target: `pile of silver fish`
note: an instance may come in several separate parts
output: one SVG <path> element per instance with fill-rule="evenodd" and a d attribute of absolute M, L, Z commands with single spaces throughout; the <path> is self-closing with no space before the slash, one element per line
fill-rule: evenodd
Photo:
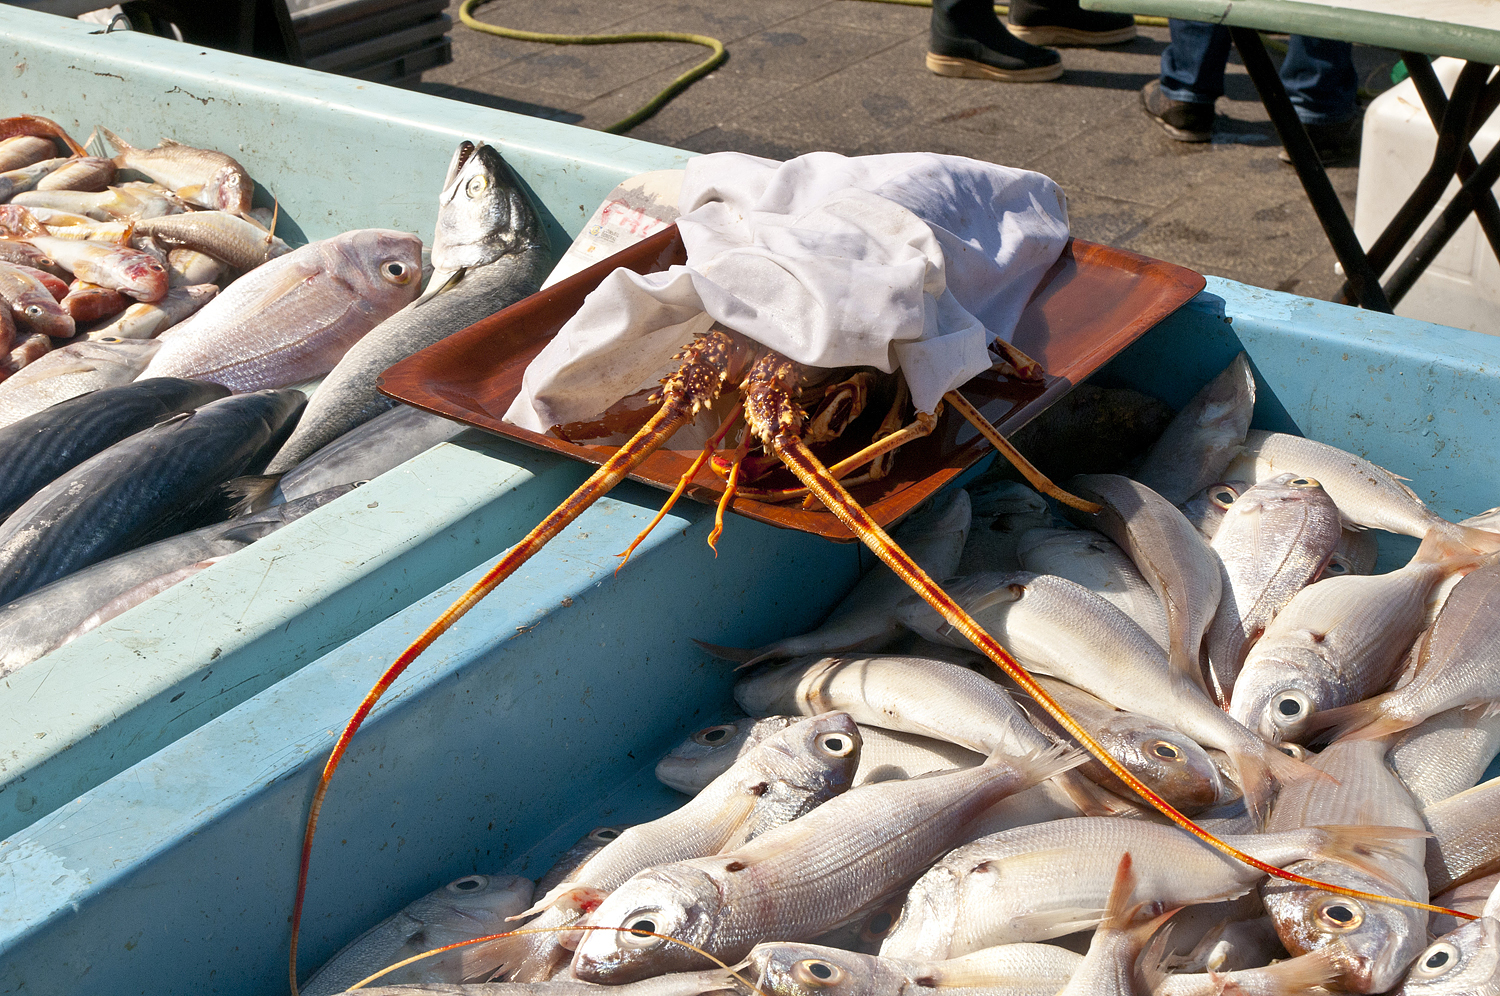
<path fill-rule="evenodd" d="M 455 153 L 442 185 L 432 257 L 435 273 L 422 294 L 422 242 L 415 235 L 380 229 L 350 231 L 294 249 L 271 233 L 275 213 L 251 207 L 255 185 L 242 165 L 228 155 L 164 140 L 157 148 L 141 149 L 100 128 L 119 154 L 94 158 L 52 121 L 26 116 L 0 121 L 0 212 L 0 350 L 0 677 L 39 658 L 251 542 L 463 430 L 459 424 L 395 405 L 375 392 L 376 377 L 391 364 L 535 292 L 552 260 L 541 222 L 514 175 L 493 147 L 464 141 Z M 310 403 L 297 386 L 326 376 Z"/>
<path fill-rule="evenodd" d="M 1206 845 L 1140 802 L 884 567 L 874 569 L 816 631 L 748 650 L 709 648 L 748 667 L 733 690 L 742 713 L 700 730 L 660 760 L 656 777 L 688 798 L 653 822 L 595 829 L 536 883 L 482 875 L 460 879 L 370 930 L 315 973 L 301 991 L 325 996 L 436 945 L 522 929 L 403 967 L 359 992 L 509 994 L 945 994 L 1500 993 L 1500 779 L 1476 784 L 1500 748 L 1500 511 L 1455 524 L 1433 514 L 1397 476 L 1355 455 L 1301 437 L 1249 430 L 1256 389 L 1243 354 L 1179 413 L 1129 475 L 1082 474 L 1068 488 L 1103 505 L 1097 515 L 1059 509 L 1025 486 L 998 478 L 940 497 L 897 529 L 896 538 L 1128 771 L 1211 833 L 1265 864 L 1348 889 L 1445 907 L 1478 919 L 1360 899 L 1269 876 Z M 1422 540 L 1407 565 L 1377 575 L 1375 530 Z"/>

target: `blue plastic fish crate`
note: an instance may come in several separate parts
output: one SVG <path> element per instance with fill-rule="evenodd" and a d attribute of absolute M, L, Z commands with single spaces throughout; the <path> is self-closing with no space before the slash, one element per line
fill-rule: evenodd
<path fill-rule="evenodd" d="M 216 588 L 182 586 L 77 642 L 68 672 L 56 667 L 0 693 L 0 754 L 31 752 L 43 709 L 77 738 L 4 784 L 0 833 L 0 993 L 281 993 L 302 823 L 314 782 L 338 731 L 378 673 L 511 542 L 584 476 L 580 467 L 476 437 L 435 450 L 257 545 Z M 870 562 L 860 551 L 732 519 L 716 560 L 704 544 L 712 513 L 683 502 L 617 577 L 615 556 L 649 519 L 662 496 L 628 484 L 595 507 L 438 642 L 396 684 L 354 742 L 323 809 L 301 950 L 305 973 L 365 927 L 461 873 L 506 870 L 534 876 L 589 827 L 649 817 L 674 800 L 649 774 L 656 759 L 686 732 L 726 714 L 733 674 L 690 640 L 747 645 L 811 625 Z M 370 223 L 430 232 L 435 208 L 432 169 L 461 137 L 494 138 L 550 212 L 560 241 L 622 176 L 678 163 L 681 154 L 594 133 L 134 36 L 89 36 L 85 28 L 0 9 L 0 23 L 21 69 L 3 83 L 9 103 L 88 131 L 82 109 L 130 136 L 170 135 L 230 150 L 277 193 L 309 237 Z M 1352 450 L 1413 478 L 1413 488 L 1440 513 L 1457 518 L 1496 504 L 1497 454 L 1489 439 L 1500 339 L 1369 313 L 1211 278 L 1206 292 L 1146 335 L 1095 378 L 1100 383 L 1135 386 L 1179 406 L 1243 348 L 1261 381 L 1256 426 L 1300 432 Z M 226 603 L 261 629 L 245 638 Z M 28 815 L 15 802 L 39 784 Z"/>

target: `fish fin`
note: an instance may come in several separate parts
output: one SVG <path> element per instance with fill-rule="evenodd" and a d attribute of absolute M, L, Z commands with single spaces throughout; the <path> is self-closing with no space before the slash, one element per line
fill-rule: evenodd
<path fill-rule="evenodd" d="M 1100 926 L 1106 914 L 1106 910 L 1077 907 L 1062 907 L 1014 916 L 1011 920 L 1012 924 L 1033 936 L 1059 937 L 1071 933 Z"/>
<path fill-rule="evenodd" d="M 1021 774 L 1023 782 L 1014 789 L 1014 794 L 1055 776 L 1073 769 L 1089 760 L 1090 755 L 1065 743 L 1037 750 L 1021 758 L 992 757 L 988 763 L 1000 762 L 1010 765 Z"/>
<path fill-rule="evenodd" d="M 1168 963 L 1173 956 L 1168 946 L 1168 941 L 1172 933 L 1170 928 L 1159 933 L 1151 940 L 1137 960 L 1137 972 L 1144 992 L 1155 992 L 1171 972 Z"/>
<path fill-rule="evenodd" d="M 1469 708 L 1478 708 L 1481 710 L 1478 717 L 1481 720 L 1492 716 L 1500 712 L 1500 699 L 1494 699 L 1476 705 Z"/>
<path fill-rule="evenodd" d="M 232 479 L 220 486 L 224 496 L 231 502 L 230 517 L 237 518 L 262 511 L 272 506 L 271 497 L 283 474 L 247 475 Z"/>
<path fill-rule="evenodd" d="M 1314 712 L 1309 724 L 1309 732 L 1323 732 L 1322 739 L 1330 742 L 1340 740 L 1365 740 L 1380 739 L 1415 726 L 1420 720 L 1412 721 L 1386 715 L 1382 710 L 1382 704 L 1395 693 L 1384 693 L 1349 705 Z"/>
<path fill-rule="evenodd" d="M 742 667 L 748 667 L 758 662 L 760 658 L 755 657 L 756 650 L 717 645 L 700 640 L 694 639 L 695 643 L 711 656 L 738 664 Z"/>
<path fill-rule="evenodd" d="M 1426 831 L 1407 827 L 1360 825 L 1322 825 L 1313 827 L 1327 838 L 1318 849 L 1318 857 L 1350 864 L 1382 880 L 1397 885 L 1381 867 L 1392 860 L 1404 856 L 1403 845 L 1409 844 L 1412 840 L 1429 838 L 1434 835 Z"/>
<path fill-rule="evenodd" d="M 1133 871 L 1133 860 L 1130 852 L 1126 850 L 1120 858 L 1115 876 L 1107 899 L 1103 917 L 1099 926 L 1100 930 L 1126 930 L 1140 909 L 1140 905 L 1131 906 L 1130 901 L 1137 884 L 1137 877 Z"/>
<path fill-rule="evenodd" d="M 577 882 L 567 881 L 558 884 L 530 908 L 518 914 L 505 918 L 509 921 L 522 920 L 553 908 L 576 910 L 584 914 L 591 913 L 609 895 L 608 891 L 602 890 Z"/>
<path fill-rule="evenodd" d="M 186 147 L 181 143 L 173 139 L 164 137 L 159 141 L 158 148 L 177 147 Z"/>
<path fill-rule="evenodd" d="M 175 194 L 184 200 L 190 201 L 203 192 L 203 184 L 193 184 L 176 189 Z"/>
<path fill-rule="evenodd" d="M 452 270 L 435 270 L 429 280 L 427 286 L 419 296 L 412 302 L 412 306 L 419 305 L 435 297 L 459 281 L 467 270 L 463 267 Z"/>
<path fill-rule="evenodd" d="M 1129 812 L 1134 812 L 1135 808 L 1124 804 L 1110 793 L 1091 782 L 1076 771 L 1068 771 L 1054 777 L 1055 784 L 1077 808 L 1082 816 L 1114 816 Z"/>
<path fill-rule="evenodd" d="M 136 149 L 109 129 L 101 125 L 97 125 L 95 130 L 103 134 L 106 139 L 116 148 L 121 155 L 131 151 L 136 151 Z M 122 165 L 118 162 L 115 162 L 117 166 Z"/>

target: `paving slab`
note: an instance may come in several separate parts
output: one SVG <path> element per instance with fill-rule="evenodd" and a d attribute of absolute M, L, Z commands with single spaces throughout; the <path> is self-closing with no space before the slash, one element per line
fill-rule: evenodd
<path fill-rule="evenodd" d="M 1139 90 L 1155 76 L 1170 33 L 1163 27 L 1142 27 L 1135 41 L 1109 48 L 1063 48 L 1064 76 L 1045 84 L 1009 84 L 935 77 L 924 67 L 929 9 L 859 0 L 559 0 L 495 0 L 477 12 L 484 21 L 535 31 L 594 33 L 661 30 L 707 34 L 722 39 L 730 53 L 727 62 L 629 133 L 635 137 L 697 152 L 738 151 L 780 160 L 823 149 L 850 155 L 919 150 L 966 156 L 1041 171 L 1056 179 L 1068 194 L 1073 233 L 1255 285 L 1327 299 L 1340 287 L 1333 256 L 1293 171 L 1278 161 L 1279 143 L 1245 71 L 1232 55 L 1211 144 L 1187 145 L 1170 140 L 1140 109 Z M 453 1 L 455 63 L 425 75 L 422 90 L 601 130 L 625 117 L 703 57 L 703 49 L 667 44 L 553 47 L 480 36 L 459 25 Z M 1365 99 L 1388 87 L 1396 53 L 1357 45 L 1355 57 Z M 1331 168 L 1332 183 L 1352 213 L 1357 167 Z"/>

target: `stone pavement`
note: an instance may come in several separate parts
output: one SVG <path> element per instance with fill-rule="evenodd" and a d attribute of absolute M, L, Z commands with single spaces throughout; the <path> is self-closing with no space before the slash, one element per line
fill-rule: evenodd
<path fill-rule="evenodd" d="M 856 0 L 496 0 L 476 14 L 487 22 L 525 30 L 577 34 L 664 30 L 709 34 L 725 42 L 730 59 L 629 134 L 643 140 L 701 152 L 732 150 L 782 159 L 821 149 L 854 155 L 914 150 L 956 154 L 1042 171 L 1066 188 L 1075 235 L 1256 285 L 1327 299 L 1339 288 L 1333 255 L 1292 169 L 1278 161 L 1275 134 L 1244 71 L 1233 63 L 1211 145 L 1172 142 L 1140 109 L 1138 91 L 1157 73 L 1168 30 L 1144 27 L 1133 43 L 1101 49 L 1063 48 L 1065 74 L 1055 83 L 1013 84 L 936 77 L 924 69 L 928 9 Z M 448 97 L 601 129 L 624 117 L 707 54 L 703 47 L 662 43 L 583 47 L 530 44 L 481 34 L 460 25 L 454 0 L 453 63 L 426 74 L 420 89 Z M 1363 88 L 1374 93 L 1389 87 L 1394 52 L 1355 47 Z M 1357 168 L 1330 169 L 1330 178 L 1352 215 Z"/>

